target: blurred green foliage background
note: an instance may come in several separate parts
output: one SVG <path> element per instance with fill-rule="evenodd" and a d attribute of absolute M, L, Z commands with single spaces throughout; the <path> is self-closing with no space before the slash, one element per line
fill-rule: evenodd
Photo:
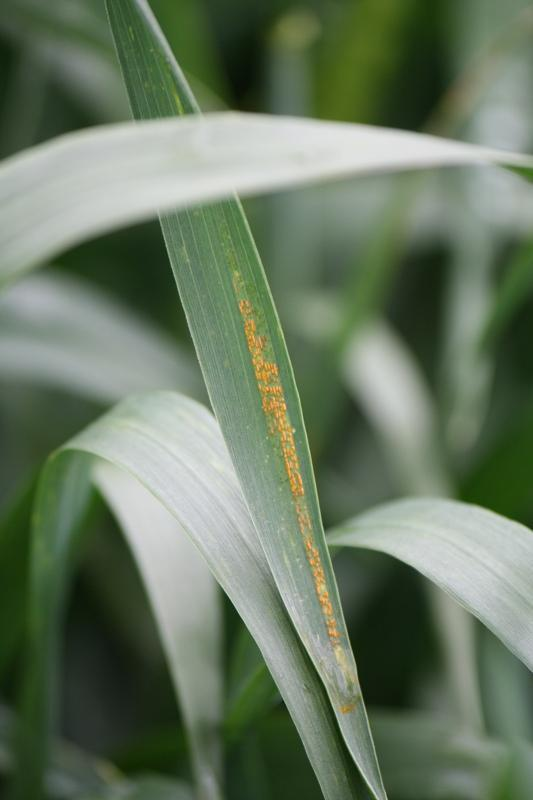
<path fill-rule="evenodd" d="M 436 175 L 376 177 L 285 193 L 245 203 L 288 339 L 307 424 L 326 526 L 382 500 L 407 494 L 442 494 L 474 501 L 533 527 L 533 359 L 533 297 L 532 194 L 513 177 L 492 170 L 454 169 Z M 283 0 L 152 0 L 151 4 L 204 109 L 231 108 L 353 121 L 440 133 L 478 143 L 531 152 L 533 148 L 533 8 L 523 0 L 327 0 L 295 3 Z M 187 758 L 172 689 L 140 581 L 123 541 L 103 507 L 95 504 L 91 535 L 81 557 L 66 628 L 62 728 L 65 738 L 127 770 L 188 774 Z M 0 9 L 0 150 L 2 157 L 67 131 L 130 117 L 101 0 L 3 0 Z M 425 584 L 411 570 L 380 555 L 343 553 L 335 562 L 367 704 L 389 710 L 450 711 L 445 654 Z M 0 498 L 5 519 L 19 539 L 27 528 L 34 476 L 48 453 L 101 412 L 111 400 L 91 399 L 75 387 L 50 387 L 16 373 L 0 346 Z M 179 308 L 158 225 L 150 223 L 109 235 L 69 251 L 53 267 L 56 274 L 73 276 L 109 295 L 191 351 L 184 318 Z M 286 714 L 274 699 L 268 711 L 228 749 L 228 796 L 235 798 L 314 798 L 319 791 Z M 533 735 L 531 676 L 481 628 L 475 633 L 484 723 L 488 735 L 505 740 Z M 229 602 L 225 609 L 227 675 L 236 670 L 244 633 Z M 0 656 L 0 701 L 7 708 L 15 702 L 21 652 L 7 659 Z M 24 609 L 9 606 L 9 581 L 24 580 L 24 559 L 18 572 L 0 566 L 6 637 Z M 483 797 L 463 786 L 462 793 L 434 797 Z M 5 303 L 0 299 L 0 339 Z"/>

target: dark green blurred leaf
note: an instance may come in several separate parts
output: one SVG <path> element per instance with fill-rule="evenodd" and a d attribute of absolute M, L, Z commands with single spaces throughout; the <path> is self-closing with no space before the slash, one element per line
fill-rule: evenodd
<path fill-rule="evenodd" d="M 495 294 L 493 302 L 481 336 L 480 347 L 484 349 L 494 347 L 498 342 L 513 317 L 523 304 L 526 303 L 533 287 L 533 245 L 528 242 L 519 247 L 508 263 L 501 283 Z"/>
<path fill-rule="evenodd" d="M 20 647 L 24 628 L 26 611 L 26 594 L 27 590 L 31 507 L 34 491 L 34 481 L 21 488 L 0 520 L 0 676 L 4 676 L 6 671 L 10 666 L 14 655 Z"/>
<path fill-rule="evenodd" d="M 524 413 L 515 415 L 507 422 L 506 429 L 487 450 L 464 480 L 461 492 L 462 498 L 470 502 L 488 506 L 500 514 L 517 518 L 521 518 L 530 514 L 533 508 L 532 482 L 531 477 L 533 466 L 533 413 L 528 402 Z"/>
<path fill-rule="evenodd" d="M 133 781 L 129 781 L 111 788 L 103 792 L 80 796 L 78 800 L 194 800 L 194 795 L 191 789 L 187 784 L 166 778 L 155 776 L 138 777 Z"/>
<path fill-rule="evenodd" d="M 224 726 L 227 739 L 230 743 L 242 737 L 246 730 L 278 703 L 280 699 L 278 690 L 274 683 L 257 646 L 246 629 L 242 629 L 234 647 L 230 668 L 227 707 Z"/>
<path fill-rule="evenodd" d="M 438 716 L 418 713 L 396 713 L 379 711 L 371 714 L 371 719 L 386 785 L 392 800 L 488 800 L 507 765 L 508 753 L 504 744 L 460 729 L 454 723 L 439 719 Z"/>

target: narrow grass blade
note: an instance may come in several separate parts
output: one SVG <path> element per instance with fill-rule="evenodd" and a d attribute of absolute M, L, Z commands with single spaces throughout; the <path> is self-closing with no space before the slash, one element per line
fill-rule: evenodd
<path fill-rule="evenodd" d="M 239 202 L 230 202 L 162 218 L 161 223 L 169 257 L 213 407 L 224 436 L 267 561 L 286 608 L 326 688 L 347 746 L 376 799 L 385 797 L 335 579 L 325 539 L 301 406 L 283 335 L 257 250 Z M 146 3 L 117 1 L 107 5 L 115 42 L 134 116 L 141 119 L 194 113 L 199 109 Z M 184 124 L 202 125 L 202 119 L 185 119 Z M 178 121 L 170 120 L 153 124 L 176 125 Z"/>
<path fill-rule="evenodd" d="M 35 517 L 29 664 L 33 667 L 27 682 L 23 744 L 17 797 L 24 800 L 33 799 L 43 767 L 53 719 L 54 695 L 49 688 L 56 684 L 57 666 L 55 657 L 62 601 L 61 592 L 74 533 L 70 523 L 76 521 L 86 502 L 89 478 L 94 469 L 93 457 L 111 463 L 133 476 L 161 502 L 195 543 L 255 638 L 293 718 L 327 800 L 347 800 L 353 797 L 354 767 L 345 748 L 323 687 L 286 614 L 246 507 L 231 462 L 216 422 L 206 409 L 191 400 L 172 393 L 156 393 L 126 400 L 65 446 L 49 460 L 42 477 Z M 100 489 L 108 475 L 97 466 Z M 104 492 L 112 491 L 107 483 Z"/>
<path fill-rule="evenodd" d="M 449 486 L 438 445 L 436 415 L 432 398 L 414 359 L 401 339 L 384 321 L 376 320 L 355 331 L 347 344 L 341 363 L 342 372 L 347 388 L 362 408 L 378 436 L 400 492 L 423 494 L 448 494 Z"/>
<path fill-rule="evenodd" d="M 451 176 L 450 184 L 459 186 L 460 198 L 452 192 L 453 204 L 454 231 L 450 238 L 451 254 L 446 284 L 442 349 L 439 367 L 442 423 L 444 437 L 451 460 L 457 462 L 472 450 L 484 426 L 489 406 L 494 373 L 494 362 L 479 347 L 479 341 L 493 301 L 493 277 L 498 241 L 496 234 L 474 216 L 468 216 L 468 204 L 460 199 L 470 192 L 480 192 L 480 182 L 475 182 L 475 176 Z"/>
<path fill-rule="evenodd" d="M 533 671 L 533 532 L 524 526 L 481 508 L 450 500 L 420 499 L 388 503 L 361 515 L 335 529 L 328 538 L 330 545 L 362 547 L 386 552 L 412 566 L 439 586 L 479 619 L 521 659 L 529 669 Z"/>
<path fill-rule="evenodd" d="M 533 287 L 533 244 L 529 241 L 520 246 L 510 259 L 503 278 L 494 297 L 481 334 L 479 343 L 480 349 L 485 350 L 495 346 L 513 317 L 529 298 Z"/>
<path fill-rule="evenodd" d="M 117 124 L 66 135 L 5 160 L 0 167 L 0 248 L 3 258 L 0 280 L 5 283 L 80 241 L 124 225 L 153 217 L 157 213 L 229 197 L 237 190 L 241 195 L 258 194 L 290 186 L 360 174 L 476 164 L 497 164 L 531 178 L 533 159 L 529 156 L 504 152 L 420 134 L 345 123 L 333 123 L 285 117 L 232 113 L 214 113 L 201 118 Z M 169 109 L 180 110 L 173 95 L 168 95 L 166 105 L 156 98 L 152 116 Z"/>
<path fill-rule="evenodd" d="M 115 402 L 129 393 L 154 389 L 175 388 L 184 393 L 198 394 L 201 378 L 192 358 L 185 351 L 159 331 L 98 290 L 76 279 L 52 271 L 40 275 L 32 276 L 8 289 L 0 298 L 0 378 L 59 387 L 103 403 Z"/>
<path fill-rule="evenodd" d="M 239 637 L 233 649 L 228 679 L 228 699 L 224 723 L 225 737 L 230 744 L 242 738 L 245 731 L 255 723 L 279 702 L 279 694 L 258 648 L 247 629 L 243 628 Z"/>
<path fill-rule="evenodd" d="M 22 644 L 26 612 L 28 575 L 29 534 L 32 500 L 36 482 L 32 481 L 22 487 L 3 513 L 0 523 L 0 629 L 2 633 L 0 645 L 0 677 L 3 678 L 7 669 L 12 665 L 13 658 Z"/>

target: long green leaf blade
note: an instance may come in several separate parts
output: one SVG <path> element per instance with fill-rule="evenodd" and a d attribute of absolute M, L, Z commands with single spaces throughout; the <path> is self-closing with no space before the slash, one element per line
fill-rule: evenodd
<path fill-rule="evenodd" d="M 330 545 L 361 547 L 377 550 L 393 556 L 412 566 L 439 586 L 479 619 L 503 641 L 529 668 L 533 671 L 533 532 L 524 526 L 481 508 L 456 501 L 436 499 L 415 499 L 389 503 L 358 516 L 332 531 L 328 538 Z"/>
<path fill-rule="evenodd" d="M 376 799 L 385 796 L 331 562 L 324 534 L 306 433 L 292 368 L 263 268 L 245 217 L 237 199 L 221 204 L 160 219 L 170 261 L 213 407 L 224 436 L 248 506 L 275 581 L 292 620 L 325 685 L 346 742 L 364 778 Z M 117 1 L 106 5 L 134 117 L 144 119 L 193 113 L 198 110 L 188 86 L 145 2 Z"/>
<path fill-rule="evenodd" d="M 48 689 L 57 682 L 57 631 L 62 605 L 61 593 L 77 520 L 86 502 L 89 479 L 94 472 L 94 457 L 109 462 L 134 477 L 172 514 L 194 542 L 254 636 L 273 675 L 299 731 L 327 800 L 348 800 L 354 796 L 352 782 L 354 768 L 344 746 L 324 690 L 286 614 L 243 499 L 226 447 L 213 417 L 201 405 L 175 394 L 163 392 L 127 399 L 52 456 L 43 472 L 35 517 L 30 652 L 31 673 L 28 681 L 21 771 L 17 797 L 23 800 L 33 797 L 44 765 L 53 719 L 54 698 Z M 109 494 L 108 472 L 103 473 L 97 460 L 98 486 Z"/>
<path fill-rule="evenodd" d="M 235 190 L 244 195 L 260 194 L 281 188 L 353 175 L 438 167 L 484 164 L 502 165 L 531 178 L 533 157 L 479 147 L 422 134 L 344 123 L 237 113 L 211 113 L 203 117 L 110 125 L 66 135 L 5 160 L 0 167 L 0 249 L 2 256 L 0 283 L 15 279 L 18 275 L 48 260 L 68 248 L 95 235 L 172 210 L 231 196 Z"/>

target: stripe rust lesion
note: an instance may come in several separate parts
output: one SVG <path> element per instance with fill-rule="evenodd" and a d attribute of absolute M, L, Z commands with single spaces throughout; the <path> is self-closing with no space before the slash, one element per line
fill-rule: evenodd
<path fill-rule="evenodd" d="M 239 272 L 234 271 L 234 283 L 239 309 L 243 322 L 245 336 L 263 409 L 271 435 L 277 439 L 290 488 L 299 529 L 304 542 L 307 560 L 310 567 L 317 596 L 321 607 L 329 639 L 338 652 L 341 635 L 338 629 L 333 606 L 330 599 L 320 553 L 314 541 L 312 524 L 308 507 L 294 435 L 295 431 L 291 424 L 278 366 L 273 358 L 271 345 L 266 335 L 260 333 L 258 319 L 252 304 L 246 295 L 242 278 Z"/>

